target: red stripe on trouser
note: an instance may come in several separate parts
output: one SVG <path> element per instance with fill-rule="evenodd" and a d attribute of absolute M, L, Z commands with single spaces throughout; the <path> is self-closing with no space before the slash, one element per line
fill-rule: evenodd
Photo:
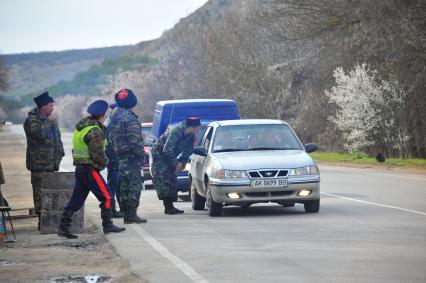
<path fill-rule="evenodd" d="M 110 201 L 111 197 L 102 180 L 98 172 L 94 170 L 92 170 L 92 175 L 95 180 L 101 191 L 105 197 L 106 199 L 105 206 L 106 208 L 110 208 L 111 207 L 111 203 Z"/>

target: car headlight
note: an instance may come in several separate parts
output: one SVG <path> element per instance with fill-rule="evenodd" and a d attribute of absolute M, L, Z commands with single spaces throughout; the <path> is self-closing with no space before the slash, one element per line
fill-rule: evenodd
<path fill-rule="evenodd" d="M 291 169 L 289 175 L 292 176 L 309 175 L 315 175 L 319 174 L 319 170 L 317 166 L 316 165 L 312 165 L 310 166 L 297 168 Z"/>
<path fill-rule="evenodd" d="M 239 170 L 233 170 L 221 169 L 216 172 L 216 178 L 219 179 L 234 179 L 243 178 L 247 178 L 247 174 L 245 171 Z"/>

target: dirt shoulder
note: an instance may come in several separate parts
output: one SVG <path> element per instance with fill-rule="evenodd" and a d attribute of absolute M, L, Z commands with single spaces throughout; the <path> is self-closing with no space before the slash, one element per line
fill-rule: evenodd
<path fill-rule="evenodd" d="M 145 282 L 130 271 L 127 261 L 119 257 L 118 253 L 113 249 L 104 235 L 90 219 L 86 213 L 85 222 L 85 233 L 75 240 L 67 240 L 59 237 L 55 234 L 40 234 L 37 228 L 37 217 L 13 219 L 17 241 L 13 242 L 0 241 L 0 282 L 96 282 L 95 277 L 84 277 L 93 275 L 100 276 L 97 282 Z M 0 130 L 0 159 L 7 184 L 1 185 L 1 190 L 14 209 L 24 209 L 16 211 L 12 211 L 12 215 L 28 215 L 28 208 L 33 207 L 30 175 L 25 166 L 25 145 L 21 143 L 19 139 L 4 128 Z"/>
<path fill-rule="evenodd" d="M 401 167 L 393 165 L 381 164 L 377 164 L 373 165 L 369 164 L 358 164 L 343 162 L 334 162 L 316 161 L 319 166 L 323 165 L 334 166 L 351 168 L 370 169 L 380 171 L 413 174 L 426 175 L 426 169 L 422 168 L 412 167 Z"/>

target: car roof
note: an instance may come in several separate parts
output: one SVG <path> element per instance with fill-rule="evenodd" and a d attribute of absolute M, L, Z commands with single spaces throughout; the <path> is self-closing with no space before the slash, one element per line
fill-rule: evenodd
<path fill-rule="evenodd" d="M 262 124 L 281 124 L 288 125 L 287 123 L 281 120 L 269 119 L 241 119 L 239 120 L 226 120 L 213 122 L 212 124 L 216 124 L 218 126 L 224 126 L 239 125 L 243 125 Z"/>

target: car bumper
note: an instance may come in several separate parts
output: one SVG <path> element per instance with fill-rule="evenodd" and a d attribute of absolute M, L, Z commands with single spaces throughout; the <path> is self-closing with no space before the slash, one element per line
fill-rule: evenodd
<path fill-rule="evenodd" d="M 288 185 L 285 187 L 252 187 L 250 184 L 250 180 L 230 180 L 210 179 L 209 184 L 213 199 L 215 202 L 229 204 L 237 204 L 264 202 L 301 202 L 318 199 L 320 198 L 320 176 L 305 176 L 303 177 L 292 177 L 288 178 Z M 303 190 L 309 190 L 312 192 L 307 196 L 303 196 L 297 195 Z M 240 197 L 236 199 L 232 199 L 227 195 L 230 193 L 237 193 Z"/>

